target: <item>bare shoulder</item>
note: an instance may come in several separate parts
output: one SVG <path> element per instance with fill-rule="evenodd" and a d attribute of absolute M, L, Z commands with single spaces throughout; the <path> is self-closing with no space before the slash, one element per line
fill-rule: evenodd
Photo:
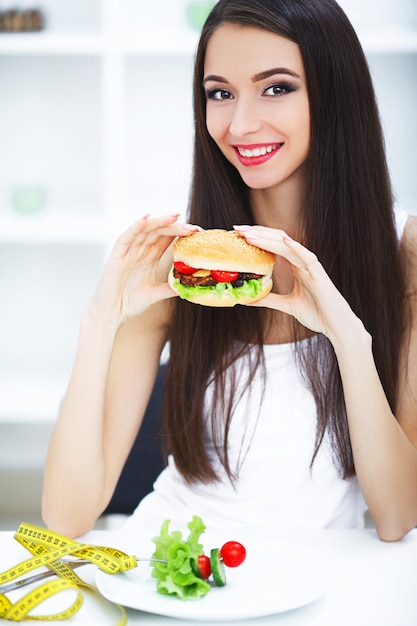
<path fill-rule="evenodd" d="M 406 276 L 406 287 L 407 295 L 412 297 L 417 295 L 417 216 L 409 216 L 405 228 L 401 244 L 404 255 Z"/>
<path fill-rule="evenodd" d="M 417 449 L 417 397 L 415 393 L 417 386 L 417 216 L 410 216 L 407 221 L 401 243 L 405 261 L 406 295 L 409 306 L 408 329 L 405 333 L 402 354 L 403 365 L 400 371 L 397 416 L 399 421 L 408 437 Z"/>
<path fill-rule="evenodd" d="M 403 245 L 407 247 L 414 247 L 415 253 L 415 245 L 417 242 L 417 215 L 409 215 L 405 226 L 402 241 Z"/>

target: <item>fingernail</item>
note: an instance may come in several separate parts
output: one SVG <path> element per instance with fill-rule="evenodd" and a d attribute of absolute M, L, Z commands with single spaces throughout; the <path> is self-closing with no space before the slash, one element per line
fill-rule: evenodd
<path fill-rule="evenodd" d="M 198 231 L 203 230 L 199 226 L 191 224 L 183 224 L 182 226 L 184 230 L 191 231 Z"/>
<path fill-rule="evenodd" d="M 244 231 L 249 231 L 251 228 L 251 226 L 247 225 L 233 225 L 233 227 L 235 230 Z"/>

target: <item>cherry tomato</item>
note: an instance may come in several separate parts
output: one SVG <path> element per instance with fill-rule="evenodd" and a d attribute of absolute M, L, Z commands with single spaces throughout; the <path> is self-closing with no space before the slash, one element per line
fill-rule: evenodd
<path fill-rule="evenodd" d="M 238 279 L 239 273 L 237 272 L 232 272 L 217 270 L 212 270 L 211 273 L 212 277 L 218 282 L 232 282 Z"/>
<path fill-rule="evenodd" d="M 184 263 L 180 261 L 175 261 L 174 264 L 175 269 L 181 273 L 185 275 L 190 275 L 194 273 L 198 269 L 189 266 Z"/>
<path fill-rule="evenodd" d="M 211 567 L 210 560 L 209 556 L 203 554 L 198 556 L 197 562 L 198 568 L 202 577 L 205 579 L 209 578 L 211 574 Z"/>
<path fill-rule="evenodd" d="M 223 545 L 220 551 L 220 555 L 225 565 L 229 567 L 236 567 L 242 564 L 245 559 L 246 555 L 246 550 L 244 546 L 240 543 L 235 541 L 229 541 Z"/>

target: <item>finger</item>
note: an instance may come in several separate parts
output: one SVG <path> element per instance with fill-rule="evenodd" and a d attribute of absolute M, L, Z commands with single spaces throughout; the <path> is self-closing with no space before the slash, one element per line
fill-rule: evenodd
<path fill-rule="evenodd" d="M 243 237 L 250 244 L 269 251 L 276 254 L 280 254 L 283 247 L 283 238 L 286 233 L 281 230 L 258 226 L 248 226 L 244 225 L 242 226 L 235 226 L 233 227 L 239 235 Z"/>
<path fill-rule="evenodd" d="M 276 241 L 281 239 L 286 233 L 284 230 L 261 226 L 256 225 L 252 226 L 244 225 L 234 225 L 233 227 L 242 237 L 247 238 L 252 238 L 256 239 L 260 238 L 271 241 Z"/>
<path fill-rule="evenodd" d="M 204 230 L 200 226 L 192 224 L 186 223 L 176 223 L 165 227 L 161 227 L 158 231 L 154 231 L 154 233 L 157 237 L 159 235 L 168 236 L 172 238 L 179 237 L 187 236 L 198 231 Z"/>
<path fill-rule="evenodd" d="M 263 298 L 253 302 L 248 303 L 246 306 L 258 307 L 262 307 L 280 311 L 292 315 L 292 311 L 290 303 L 288 296 L 278 294 L 271 292 Z"/>
<path fill-rule="evenodd" d="M 258 226 L 236 226 L 236 230 L 251 244 L 279 255 L 287 259 L 292 265 L 301 270 L 313 272 L 315 269 L 320 267 L 318 260 L 316 255 L 301 244 L 290 237 L 285 231 L 281 230 Z"/>
<path fill-rule="evenodd" d="M 136 234 L 140 236 L 148 235 L 155 238 L 162 236 L 175 237 L 186 236 L 194 232 L 203 230 L 200 226 L 193 224 L 181 222 L 177 221 L 180 214 L 173 214 L 160 217 L 154 217 L 146 216 L 145 224 L 143 226 L 143 220 L 140 220 L 132 226 L 131 233 L 134 237 Z"/>
<path fill-rule="evenodd" d="M 317 255 L 302 245 L 285 234 L 283 237 L 283 243 L 289 251 L 286 257 L 292 264 L 292 265 L 305 272 L 307 272 L 311 275 L 315 275 L 317 272 L 322 270 L 322 266 L 318 260 Z"/>
<path fill-rule="evenodd" d="M 151 232 L 166 227 L 173 224 L 178 221 L 179 213 L 174 213 L 163 216 L 150 217 L 150 214 L 146 214 L 134 223 L 119 236 L 119 240 L 124 243 L 129 242 L 139 234 Z"/>
<path fill-rule="evenodd" d="M 131 241 L 149 233 L 160 231 L 171 226 L 176 223 L 180 214 L 178 213 L 174 213 L 163 216 L 151 217 L 149 214 L 145 215 L 129 227 L 122 236 L 126 238 L 126 241 Z"/>
<path fill-rule="evenodd" d="M 114 253 L 123 256 L 133 249 L 138 247 L 146 243 L 152 247 L 159 238 L 162 249 L 167 247 L 175 237 L 181 236 L 185 236 L 200 229 L 199 226 L 188 224 L 176 224 L 179 214 L 171 214 L 166 216 L 151 218 L 148 214 L 142 217 L 118 237 L 114 249 Z M 164 236 L 167 240 L 163 241 Z"/>
<path fill-rule="evenodd" d="M 136 237 L 138 233 L 143 232 L 146 226 L 147 222 L 149 218 L 149 214 L 143 216 L 129 227 L 129 228 L 119 235 L 116 241 L 116 244 L 125 245 L 129 245 L 132 240 Z"/>
<path fill-rule="evenodd" d="M 190 224 L 172 224 L 147 232 L 141 233 L 133 240 L 128 253 L 137 254 L 140 256 L 150 256 L 154 258 L 159 258 L 173 242 L 176 238 L 188 236 L 200 230 L 200 227 Z"/>

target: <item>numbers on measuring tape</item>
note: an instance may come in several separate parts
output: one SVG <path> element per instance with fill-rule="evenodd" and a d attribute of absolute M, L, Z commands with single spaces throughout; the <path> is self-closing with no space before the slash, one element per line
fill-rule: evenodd
<path fill-rule="evenodd" d="M 81 608 L 83 601 L 83 597 L 78 587 L 74 584 L 68 581 L 59 579 L 42 585 L 27 594 L 14 604 L 9 603 L 6 612 L 0 616 L 4 619 L 18 622 L 26 619 L 29 613 L 40 604 L 54 595 L 59 592 L 70 589 L 76 589 L 77 593 L 75 601 L 67 608 L 57 613 L 35 618 L 50 621 L 64 620 L 74 615 Z"/>
<path fill-rule="evenodd" d="M 22 522 L 13 537 L 31 553 L 31 557 L 0 574 L 0 586 L 15 580 L 39 567 L 47 567 L 57 574 L 58 579 L 39 585 L 14 603 L 0 590 L 0 618 L 16 622 L 26 619 L 32 619 L 48 621 L 65 620 L 77 613 L 82 606 L 83 598 L 80 588 L 89 590 L 101 596 L 95 587 L 87 583 L 76 574 L 69 565 L 61 560 L 65 556 L 73 556 L 90 562 L 109 574 L 127 571 L 137 566 L 136 557 L 130 556 L 119 550 L 109 547 L 84 544 L 49 530 Z M 69 607 L 51 615 L 37 616 L 30 616 L 31 611 L 43 602 L 58 593 L 70 589 L 75 589 L 77 593 L 75 599 Z M 124 626 L 126 622 L 126 615 L 123 607 L 116 605 L 123 616 L 116 626 Z"/>

